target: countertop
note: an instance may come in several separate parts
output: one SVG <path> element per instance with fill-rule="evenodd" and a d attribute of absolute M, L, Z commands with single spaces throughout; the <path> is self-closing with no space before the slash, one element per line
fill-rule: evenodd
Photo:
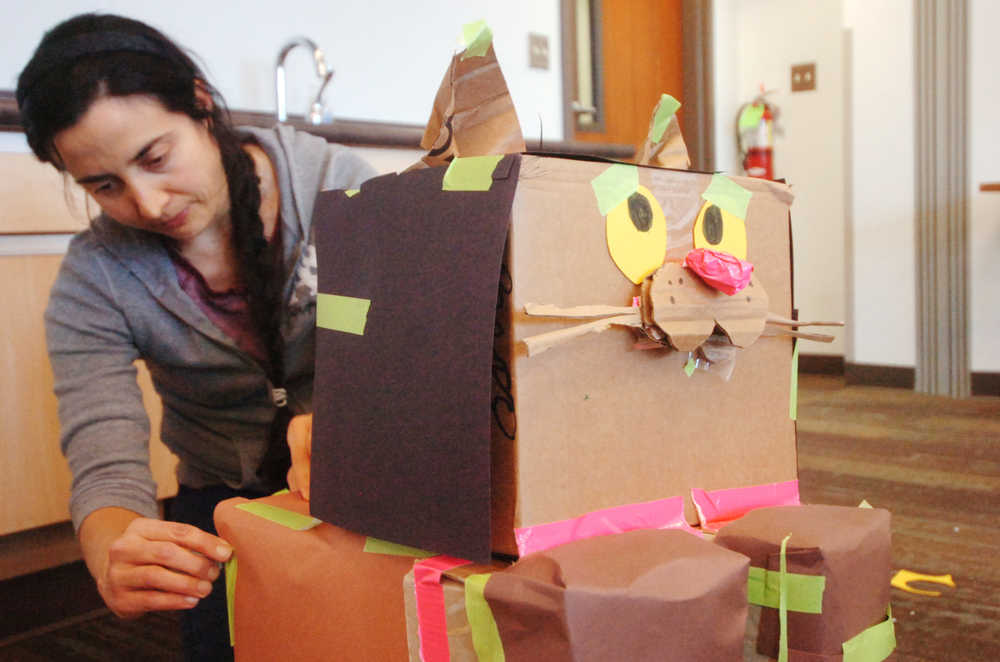
<path fill-rule="evenodd" d="M 292 116 L 287 123 L 299 129 L 324 137 L 329 141 L 349 145 L 409 149 L 420 149 L 419 143 L 424 131 L 424 126 L 345 119 L 337 119 L 332 124 L 314 125 L 305 122 L 301 116 Z M 633 158 L 635 150 L 634 146 L 628 145 L 545 140 L 540 146 L 535 140 L 528 143 L 526 151 L 578 155 L 589 155 L 621 160 Z M 8 90 L 0 92 L 0 131 L 22 131 L 14 93 Z M 235 125 L 270 126 L 276 122 L 272 113 L 232 110 L 231 114 Z"/>

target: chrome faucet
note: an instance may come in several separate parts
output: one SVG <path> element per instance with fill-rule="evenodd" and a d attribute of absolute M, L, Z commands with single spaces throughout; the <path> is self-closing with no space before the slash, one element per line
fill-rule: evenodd
<path fill-rule="evenodd" d="M 275 71 L 276 116 L 278 122 L 287 122 L 285 67 L 284 62 L 289 52 L 300 45 L 312 50 L 317 75 L 321 80 L 321 84 L 308 114 L 308 121 L 312 124 L 321 124 L 324 120 L 324 110 L 322 98 L 325 89 L 333 75 L 333 70 L 328 68 L 323 51 L 311 39 L 301 36 L 292 39 L 281 48 L 276 61 Z"/>

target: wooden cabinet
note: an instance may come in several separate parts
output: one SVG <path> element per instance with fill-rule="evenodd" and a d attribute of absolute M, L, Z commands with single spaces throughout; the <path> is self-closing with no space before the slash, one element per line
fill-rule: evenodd
<path fill-rule="evenodd" d="M 53 394 L 53 378 L 46 354 L 43 314 L 62 255 L 34 254 L 24 235 L 73 232 L 84 226 L 79 214 L 68 213 L 63 180 L 51 167 L 41 165 L 27 154 L 0 154 L 0 189 L 3 189 L 4 209 L 0 217 L 0 325 L 3 329 L 0 357 L 4 371 L 0 377 L 0 536 L 67 520 L 71 478 L 58 444 L 57 400 Z M 154 438 L 151 440 L 151 460 L 160 498 L 176 493 L 175 458 L 161 443 L 158 436 L 161 407 L 144 366 L 140 366 L 140 383 L 150 415 Z M 78 209 L 85 209 L 77 193 Z M 19 253 L 19 246 L 29 245 L 23 253 Z"/>

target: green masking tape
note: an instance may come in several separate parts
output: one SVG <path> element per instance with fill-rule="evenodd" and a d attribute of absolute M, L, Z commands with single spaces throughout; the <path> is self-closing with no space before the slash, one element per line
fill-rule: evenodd
<path fill-rule="evenodd" d="M 651 135 L 652 141 L 655 143 L 661 140 L 666 130 L 670 120 L 676 113 L 682 104 L 669 94 L 662 94 L 661 98 L 654 116 L 653 127 Z"/>
<path fill-rule="evenodd" d="M 822 604 L 826 578 L 822 576 L 814 576 L 795 573 L 786 573 L 785 578 L 788 591 L 787 609 L 796 612 L 816 614 L 822 613 Z M 780 588 L 780 573 L 751 566 L 748 581 L 748 599 L 750 603 L 772 608 L 779 608 Z"/>
<path fill-rule="evenodd" d="M 894 629 L 894 624 L 890 608 L 887 608 L 887 619 L 868 628 L 842 644 L 843 654 L 843 662 L 882 662 L 893 652 L 897 644 Z"/>
<path fill-rule="evenodd" d="M 369 299 L 330 294 L 318 293 L 317 298 L 316 321 L 317 327 L 363 336 L 371 303 Z"/>
<path fill-rule="evenodd" d="M 348 189 L 344 191 L 346 196 L 349 197 L 353 197 L 359 193 L 361 191 L 358 189 Z"/>
<path fill-rule="evenodd" d="M 239 504 L 235 507 L 293 530 L 302 531 L 310 529 L 323 522 L 318 519 L 307 515 L 266 504 L 251 501 Z"/>
<path fill-rule="evenodd" d="M 238 568 L 235 553 L 233 553 L 225 564 L 224 568 L 225 574 L 228 625 L 230 642 L 231 646 L 235 646 L 234 625 L 234 607 L 235 591 Z"/>
<path fill-rule="evenodd" d="M 428 558 L 437 554 L 431 552 L 370 537 L 367 537 L 363 551 L 367 553 L 373 553 L 397 556 L 405 556 L 417 558 Z"/>
<path fill-rule="evenodd" d="M 461 59 L 463 60 L 469 57 L 478 56 L 482 56 L 486 54 L 492 42 L 493 33 L 484 20 L 480 20 L 475 22 L 464 25 L 462 33 L 462 40 L 466 47 Z"/>
<path fill-rule="evenodd" d="M 746 219 L 748 205 L 752 196 L 751 192 L 745 189 L 723 174 L 714 174 L 709 186 L 702 195 L 703 198 L 742 220 Z"/>
<path fill-rule="evenodd" d="M 799 344 L 797 340 L 793 339 L 794 346 L 791 369 L 790 394 L 789 414 L 792 421 L 797 420 L 797 407 L 798 385 L 799 363 Z"/>
<path fill-rule="evenodd" d="M 779 649 L 778 662 L 788 662 L 788 644 L 787 621 L 788 595 L 788 583 L 787 562 L 786 555 L 787 543 L 791 536 L 789 533 L 782 541 L 780 551 L 779 590 L 779 626 L 780 630 L 779 641 Z"/>
<path fill-rule="evenodd" d="M 466 612 L 474 647 L 479 662 L 505 662 L 505 655 L 497 624 L 484 594 L 485 586 L 491 575 L 487 574 L 474 574 L 467 577 L 465 583 Z"/>
<path fill-rule="evenodd" d="M 493 172 L 504 155 L 483 155 L 485 156 L 461 157 L 453 159 L 445 173 L 442 184 L 442 191 L 489 191 L 493 182 Z"/>
<path fill-rule="evenodd" d="M 592 180 L 591 184 L 598 202 L 598 206 L 602 216 L 606 216 L 612 210 L 638 190 L 639 185 L 638 166 L 623 164 L 614 164 Z"/>

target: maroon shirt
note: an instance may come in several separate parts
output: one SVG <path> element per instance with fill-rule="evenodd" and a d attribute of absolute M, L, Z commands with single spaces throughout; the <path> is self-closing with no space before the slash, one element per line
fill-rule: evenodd
<path fill-rule="evenodd" d="M 268 352 L 260 332 L 254 325 L 249 304 L 247 288 L 243 285 L 220 293 L 210 289 L 202 274 L 194 266 L 172 247 L 168 245 L 168 250 L 174 265 L 180 287 L 217 327 L 233 340 L 242 349 L 264 366 L 269 364 Z M 279 218 L 270 242 L 272 251 L 277 262 L 282 250 Z"/>

